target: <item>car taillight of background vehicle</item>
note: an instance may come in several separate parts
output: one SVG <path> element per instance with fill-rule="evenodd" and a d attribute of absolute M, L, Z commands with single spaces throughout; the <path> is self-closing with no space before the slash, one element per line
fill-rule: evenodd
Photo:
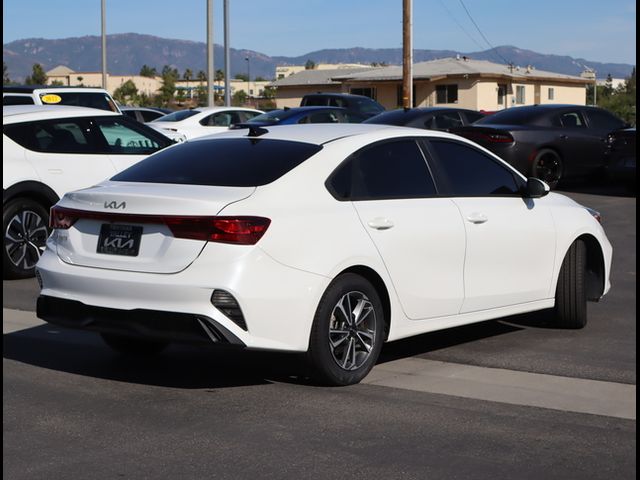
<path fill-rule="evenodd" d="M 229 217 L 217 216 L 180 216 L 128 214 L 76 210 L 55 206 L 50 211 L 49 227 L 53 229 L 68 229 L 80 219 L 84 219 L 131 224 L 165 224 L 176 238 L 199 240 L 244 245 L 254 245 L 263 237 L 271 222 L 270 218 L 247 216 Z"/>
<path fill-rule="evenodd" d="M 462 135 L 471 140 L 476 141 L 482 141 L 492 143 L 501 143 L 506 144 L 514 142 L 514 138 L 509 134 L 505 133 L 492 133 L 470 132 L 463 132 Z"/>

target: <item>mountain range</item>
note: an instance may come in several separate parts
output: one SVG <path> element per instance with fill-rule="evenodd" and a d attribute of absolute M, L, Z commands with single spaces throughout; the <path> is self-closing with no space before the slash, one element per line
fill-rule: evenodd
<path fill-rule="evenodd" d="M 161 71 L 165 64 L 182 72 L 189 67 L 195 74 L 201 70 L 206 70 L 206 44 L 202 42 L 169 39 L 148 35 L 128 33 L 107 35 L 107 57 L 109 73 L 117 75 L 137 75 L 144 64 Z M 3 44 L 3 59 L 8 68 L 8 73 L 12 81 L 21 81 L 31 74 L 33 63 L 39 63 L 47 70 L 59 65 L 64 65 L 78 72 L 101 71 L 101 39 L 98 35 L 63 39 L 25 39 Z M 507 61 L 520 66 L 532 65 L 537 69 L 573 75 L 578 75 L 587 67 L 595 69 L 599 78 L 606 78 L 609 74 L 614 78 L 625 78 L 631 73 L 633 66 L 628 64 L 598 62 L 567 56 L 544 54 L 511 46 L 500 46 L 495 49 L 475 52 L 463 52 L 452 50 L 436 50 L 414 49 L 414 63 L 461 54 L 476 59 L 503 63 Z M 374 49 L 357 47 L 351 48 L 318 50 L 297 57 L 271 56 L 251 50 L 230 49 L 231 75 L 250 73 L 251 78 L 259 76 L 269 79 L 274 78 L 276 65 L 303 65 L 309 60 L 318 63 L 360 63 L 369 64 L 374 62 L 398 65 L 402 63 L 402 48 Z M 214 61 L 216 69 L 223 69 L 224 53 L 222 45 L 214 45 Z"/>

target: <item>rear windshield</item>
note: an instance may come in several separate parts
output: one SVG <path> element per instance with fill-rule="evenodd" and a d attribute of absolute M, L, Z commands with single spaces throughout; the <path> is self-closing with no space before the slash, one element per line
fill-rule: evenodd
<path fill-rule="evenodd" d="M 51 104 L 44 101 L 48 95 L 54 95 L 62 99 L 54 104 L 87 107 L 116 112 L 119 111 L 108 94 L 99 92 L 70 92 L 52 91 L 47 93 L 41 93 L 40 96 L 42 103 L 46 105 Z"/>
<path fill-rule="evenodd" d="M 474 123 L 477 125 L 515 125 L 538 124 L 544 116 L 544 112 L 538 109 L 524 108 L 515 108 L 503 110 L 483 118 Z"/>
<path fill-rule="evenodd" d="M 152 121 L 160 121 L 175 122 L 180 121 L 200 113 L 199 111 L 195 110 L 180 110 L 160 117 Z"/>
<path fill-rule="evenodd" d="M 281 140 L 246 138 L 227 138 L 200 140 L 184 143 L 155 154 L 114 176 L 111 180 L 131 182 L 181 184 L 241 187 L 266 185 L 276 180 L 322 149 L 321 146 L 305 143 Z"/>

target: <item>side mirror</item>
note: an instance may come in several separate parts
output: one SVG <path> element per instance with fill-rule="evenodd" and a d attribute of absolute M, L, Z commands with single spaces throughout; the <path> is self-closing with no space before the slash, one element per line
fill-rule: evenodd
<path fill-rule="evenodd" d="M 543 181 L 537 178 L 531 177 L 527 179 L 526 187 L 524 189 L 524 193 L 525 197 L 530 198 L 540 198 L 546 195 L 550 192 L 550 187 Z"/>

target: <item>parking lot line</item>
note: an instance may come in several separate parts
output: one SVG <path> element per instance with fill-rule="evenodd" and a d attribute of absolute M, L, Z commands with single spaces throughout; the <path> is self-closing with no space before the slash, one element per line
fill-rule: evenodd
<path fill-rule="evenodd" d="M 636 386 L 632 385 L 492 368 L 481 367 L 415 358 L 407 358 L 377 365 L 362 383 L 432 393 L 527 406 L 539 407 L 571 412 L 584 413 L 636 420 Z"/>

